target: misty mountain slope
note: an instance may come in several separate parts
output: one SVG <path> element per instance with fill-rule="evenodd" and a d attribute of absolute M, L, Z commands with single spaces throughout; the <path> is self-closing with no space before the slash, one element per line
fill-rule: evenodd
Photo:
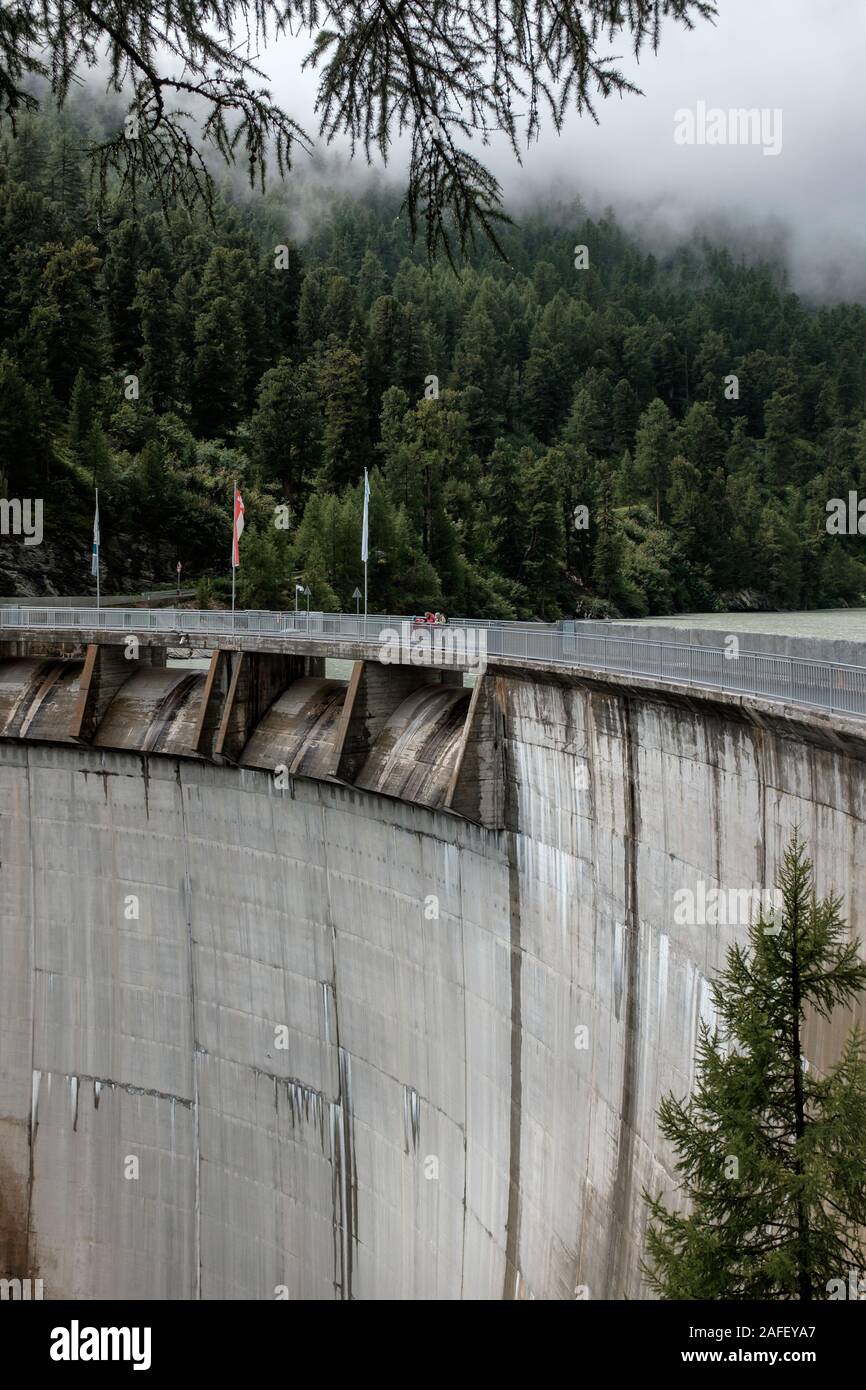
<path fill-rule="evenodd" d="M 87 583 L 94 482 L 100 490 L 106 588 L 131 589 L 172 578 L 177 558 L 209 602 L 226 593 L 232 480 L 238 479 L 248 508 L 238 597 L 254 606 L 292 605 L 296 576 L 311 587 L 314 608 L 348 608 L 359 577 L 360 483 L 366 466 L 372 483 L 370 605 L 382 611 L 430 607 L 490 615 L 549 618 L 574 613 L 642 614 L 723 608 L 836 606 L 863 600 L 866 583 L 858 536 L 827 534 L 827 501 L 866 487 L 866 311 L 858 304 L 807 307 L 790 292 L 778 266 L 744 263 L 698 235 L 656 257 L 608 215 L 591 220 L 579 205 L 529 210 L 504 236 L 507 264 L 480 245 L 459 277 L 412 246 L 398 196 L 382 184 L 348 195 L 300 180 L 252 196 L 227 181 L 213 222 L 116 199 L 98 216 L 81 157 L 82 141 L 99 131 L 99 116 L 79 109 L 24 121 L 16 139 L 0 124 L 0 463 L 6 497 L 45 499 L 45 538 L 39 547 L 5 535 L 0 560 L 4 589 L 33 595 Z"/>

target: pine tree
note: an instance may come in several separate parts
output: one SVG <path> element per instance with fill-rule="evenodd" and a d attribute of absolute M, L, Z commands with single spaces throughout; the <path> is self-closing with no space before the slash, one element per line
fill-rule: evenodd
<path fill-rule="evenodd" d="M 46 160 L 45 138 L 42 125 L 39 121 L 32 118 L 27 118 L 20 123 L 13 143 L 9 169 L 11 180 L 25 184 L 35 191 L 44 191 Z"/>
<path fill-rule="evenodd" d="M 577 448 L 585 448 L 595 455 L 606 453 L 610 428 L 610 412 L 605 410 L 597 381 L 590 379 L 582 382 L 575 393 L 569 417 L 563 431 L 563 440 Z"/>
<path fill-rule="evenodd" d="M 197 429 L 206 439 L 230 434 L 238 422 L 243 399 L 246 359 L 242 323 L 235 302 L 228 295 L 217 295 L 197 316 L 195 328 L 196 351 L 193 366 L 193 408 Z"/>
<path fill-rule="evenodd" d="M 622 590 L 622 559 L 623 543 L 613 506 L 613 482 L 611 471 L 605 467 L 599 467 L 595 519 L 596 538 L 593 553 L 593 578 L 598 595 L 615 604 Z"/>
<path fill-rule="evenodd" d="M 668 409 L 662 400 L 654 399 L 641 417 L 637 431 L 634 459 L 634 469 L 643 489 L 644 496 L 649 497 L 653 503 L 657 522 L 666 518 L 666 497 L 674 452 L 673 443 L 673 423 Z"/>
<path fill-rule="evenodd" d="M 28 329 L 44 342 L 47 369 L 54 391 L 60 400 L 67 400 L 78 370 L 82 367 L 92 379 L 98 379 L 107 363 L 107 332 L 99 294 L 100 260 L 95 247 L 89 239 L 83 237 L 68 247 L 51 244 L 42 248 L 47 260 L 39 282 L 39 301 L 30 316 Z"/>
<path fill-rule="evenodd" d="M 318 387 L 324 419 L 323 446 L 323 464 L 320 474 L 320 484 L 328 490 L 338 490 L 348 483 L 354 483 L 364 467 L 367 432 L 366 388 L 361 358 L 347 348 L 334 344 L 323 356 L 318 375 Z"/>
<path fill-rule="evenodd" d="M 262 377 L 258 390 L 258 402 L 250 422 L 251 452 L 265 482 L 278 481 L 286 498 L 298 509 L 302 507 L 313 478 L 321 461 L 322 423 L 314 371 L 310 363 L 294 364 L 284 357 Z"/>
<path fill-rule="evenodd" d="M 326 338 L 329 330 L 324 321 L 324 309 L 327 291 L 328 277 L 326 270 L 321 265 L 307 271 L 303 278 L 300 289 L 297 319 L 297 331 L 300 348 L 304 354 L 310 353 L 318 342 Z"/>
<path fill-rule="evenodd" d="M 108 481 L 112 466 L 112 457 L 105 434 L 98 420 L 94 420 L 82 441 L 79 451 L 79 460 L 82 468 L 89 477 L 91 486 L 98 486 Z"/>
<path fill-rule="evenodd" d="M 177 352 L 177 385 L 179 398 L 186 401 L 192 401 L 195 357 L 196 353 L 196 317 L 198 310 L 198 287 L 197 277 L 190 269 L 181 274 L 174 289 L 173 300 L 173 315 Z"/>
<path fill-rule="evenodd" d="M 275 262 L 275 253 L 269 256 L 260 278 L 265 320 L 266 340 L 273 357 L 277 359 L 294 351 L 296 347 L 298 327 L 297 323 L 302 277 L 302 255 L 297 247 L 290 243 L 287 247 L 288 256 L 285 264 L 282 259 L 282 252 L 279 266 Z"/>
<path fill-rule="evenodd" d="M 312 539 L 306 551 L 302 573 L 302 581 L 311 591 L 310 600 L 311 608 L 316 611 L 329 612 L 339 611 L 341 606 L 337 595 L 330 583 L 325 546 L 317 536 Z"/>
<path fill-rule="evenodd" d="M 561 593 L 565 539 L 562 509 L 562 498 L 556 469 L 552 467 L 548 456 L 537 460 L 530 455 L 523 467 L 522 488 L 524 493 L 527 535 L 527 545 L 523 563 L 523 579 L 530 598 L 533 613 L 542 618 L 553 618 L 559 613 L 558 603 Z"/>
<path fill-rule="evenodd" d="M 801 559 L 802 547 L 799 534 L 783 514 L 779 503 L 775 502 L 766 506 L 761 514 L 760 543 L 761 547 L 757 565 L 757 583 L 772 604 L 782 609 L 793 609 L 798 605 L 801 585 Z"/>
<path fill-rule="evenodd" d="M 218 246 L 213 250 L 204 270 L 200 303 L 205 310 L 218 298 L 225 298 L 240 322 L 242 351 L 239 355 L 242 393 L 241 402 L 245 414 L 252 407 L 258 382 L 272 360 L 266 337 L 265 315 L 260 285 L 260 276 L 252 256 L 244 249 Z"/>
<path fill-rule="evenodd" d="M 42 484 L 47 476 L 51 456 L 49 439 L 43 412 L 36 392 L 23 377 L 13 359 L 4 353 L 0 357 L 0 489 L 6 487 L 8 495 L 24 495 Z"/>
<path fill-rule="evenodd" d="M 68 440 L 70 449 L 78 455 L 97 415 L 97 393 L 83 368 L 77 373 L 69 401 L 68 424 Z"/>
<path fill-rule="evenodd" d="M 137 290 L 133 305 L 140 317 L 141 355 L 143 366 L 142 383 L 154 411 L 160 413 L 168 410 L 177 390 L 176 363 L 176 343 L 174 327 L 174 306 L 168 283 L 160 269 L 144 270 L 138 277 Z"/>
<path fill-rule="evenodd" d="M 243 564 L 239 572 L 238 598 L 243 607 L 265 609 L 286 607 L 288 603 L 289 575 L 291 568 L 286 562 L 286 550 L 285 533 L 279 533 L 272 526 L 263 531 L 252 531 L 244 537 Z"/>
<path fill-rule="evenodd" d="M 378 419 L 381 409 L 381 400 L 386 390 L 396 386 L 411 392 L 417 390 L 419 385 L 416 362 L 418 347 L 416 327 L 411 306 L 404 306 L 391 296 L 382 296 L 375 301 L 370 312 L 366 355 L 369 392 L 369 407 L 374 421 Z"/>
<path fill-rule="evenodd" d="M 544 443 L 550 442 L 559 430 L 568 409 L 570 378 L 567 364 L 559 353 L 549 346 L 537 346 L 532 349 L 525 367 L 523 386 L 526 418 L 537 438 Z"/>
<path fill-rule="evenodd" d="M 516 449 L 504 439 L 498 439 L 486 462 L 483 499 L 487 528 L 489 559 L 496 571 L 514 581 L 520 581 L 528 542 L 527 502 L 523 484 L 524 478 Z"/>
<path fill-rule="evenodd" d="M 110 232 L 106 240 L 106 251 L 103 268 L 103 277 L 106 291 L 105 300 L 113 345 L 115 362 L 122 366 L 131 366 L 135 361 L 139 338 L 139 327 L 134 307 L 137 279 L 142 266 L 143 239 L 141 227 L 137 221 L 126 219 Z"/>
<path fill-rule="evenodd" d="M 832 894 L 817 900 L 811 863 L 796 831 L 785 853 L 778 880 L 782 903 L 775 913 L 760 911 L 745 946 L 730 947 L 726 965 L 711 987 L 717 1022 L 702 1026 L 698 1045 L 696 1085 L 689 1100 L 667 1096 L 659 1108 L 660 1130 L 676 1151 L 688 1213 L 668 1211 L 661 1196 L 644 1195 L 650 1211 L 645 1272 L 651 1287 L 665 1299 L 826 1299 L 833 1282 L 862 1267 L 866 1252 L 862 1234 L 866 1219 L 866 1043 L 857 1028 L 850 1033 L 837 1060 L 823 1076 L 808 1066 L 801 1047 L 807 1014 L 827 1021 L 835 1007 L 850 1005 L 866 985 L 866 968 L 840 914 L 841 900 Z"/>
<path fill-rule="evenodd" d="M 637 396 L 630 383 L 622 377 L 614 387 L 612 414 L 612 443 L 615 453 L 621 454 L 628 450 L 634 441 L 635 432 L 640 412 Z M 628 501 L 635 501 L 636 497 L 629 497 Z"/>
<path fill-rule="evenodd" d="M 548 452 L 547 459 L 550 467 L 556 474 L 562 499 L 563 530 L 565 541 L 564 566 L 568 598 L 566 611 L 575 609 L 581 591 L 589 585 L 592 573 L 592 518 L 595 506 L 596 488 L 596 468 L 586 448 L 558 447 Z"/>
<path fill-rule="evenodd" d="M 61 128 L 53 142 L 47 162 L 46 191 L 50 198 L 62 205 L 67 219 L 75 233 L 81 230 L 86 200 L 86 185 L 81 163 L 81 143 L 69 129 Z"/>
<path fill-rule="evenodd" d="M 373 250 L 367 250 L 364 255 L 357 282 L 358 307 L 365 313 L 369 311 L 377 299 L 390 295 L 390 281 L 379 257 Z"/>
<path fill-rule="evenodd" d="M 725 439 L 724 432 L 717 419 L 713 407 L 703 402 L 697 402 L 690 407 L 677 433 L 677 452 L 683 455 L 698 469 L 701 476 L 705 477 L 722 465 L 725 449 Z"/>

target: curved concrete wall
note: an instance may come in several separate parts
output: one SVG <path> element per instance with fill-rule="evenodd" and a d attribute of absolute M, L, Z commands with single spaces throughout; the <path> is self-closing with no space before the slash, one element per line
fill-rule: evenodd
<path fill-rule="evenodd" d="M 506 831 L 483 830 L 454 816 L 359 789 L 296 778 L 281 792 L 268 772 L 69 746 L 0 742 L 0 1273 L 41 1275 L 47 1297 L 271 1298 L 284 1287 L 292 1298 L 551 1298 L 640 1296 L 641 1186 L 670 1186 L 670 1155 L 658 1138 L 654 1112 L 663 1091 L 688 1089 L 699 1017 L 708 1010 L 707 982 L 739 928 L 675 925 L 672 895 L 683 886 L 769 886 L 792 825 L 799 822 L 818 863 L 818 889 L 843 892 L 853 930 L 863 932 L 864 746 L 854 734 L 832 749 L 832 733 L 804 721 L 755 724 L 738 708 L 561 679 L 495 678 L 506 724 Z M 819 1067 L 841 1037 L 844 1019 L 807 1042 Z"/>
<path fill-rule="evenodd" d="M 401 703 L 386 723 L 356 781 L 356 785 L 366 790 L 382 792 L 433 807 L 443 804 L 458 759 L 471 692 L 460 687 L 425 686 L 415 691 Z"/>

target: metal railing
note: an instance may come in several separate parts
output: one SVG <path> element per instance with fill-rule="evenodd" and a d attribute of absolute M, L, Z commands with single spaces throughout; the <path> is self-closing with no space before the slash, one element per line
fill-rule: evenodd
<path fill-rule="evenodd" d="M 577 666 L 584 669 L 643 677 L 798 705 L 819 710 L 866 718 L 866 667 L 741 649 L 733 658 L 723 648 L 697 646 L 669 640 L 649 639 L 581 632 L 579 622 L 568 621 L 553 625 L 473 619 L 451 619 L 443 632 L 452 640 L 462 629 L 468 647 L 474 639 L 474 654 Z M 295 612 L 118 608 L 100 608 L 5 605 L 0 608 L 0 628 L 107 631 L 212 636 L 221 634 L 305 637 L 321 642 L 356 641 L 380 646 L 386 628 L 405 636 L 406 615 L 367 615 Z"/>
<path fill-rule="evenodd" d="M 143 604 L 187 601 L 195 596 L 195 590 L 184 586 L 179 591 L 173 586 L 160 590 L 149 590 L 131 595 L 102 595 L 101 606 L 107 608 L 129 607 Z M 63 607 L 67 608 L 76 607 L 90 609 L 91 599 L 86 596 L 62 596 L 52 597 L 49 604 L 53 608 Z M 17 607 L 20 601 L 12 596 L 0 596 L 0 607 Z M 38 600 L 39 606 L 45 606 L 43 600 Z"/>

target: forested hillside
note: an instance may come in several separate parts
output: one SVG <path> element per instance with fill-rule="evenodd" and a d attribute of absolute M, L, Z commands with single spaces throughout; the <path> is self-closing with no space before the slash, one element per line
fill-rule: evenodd
<path fill-rule="evenodd" d="M 335 192 L 309 211 L 303 176 L 259 195 L 225 186 L 213 222 L 139 201 L 97 205 L 81 146 L 102 132 L 100 111 L 75 105 L 63 116 L 44 114 L 0 130 L 0 486 L 7 497 L 44 498 L 45 542 L 37 547 L 5 535 L 0 546 L 0 587 L 7 594 L 87 590 L 93 484 L 100 490 L 106 590 L 171 579 L 178 558 L 206 601 L 221 601 L 228 580 L 231 480 L 237 477 L 247 506 L 238 599 L 248 606 L 292 606 L 296 578 L 311 586 L 313 608 L 355 608 L 350 595 L 361 578 L 359 543 L 363 468 L 371 477 L 370 610 L 442 607 L 453 613 L 552 618 L 577 613 L 637 615 L 716 608 L 826 606 L 865 601 L 861 538 L 826 534 L 826 501 L 866 487 L 866 312 L 861 305 L 805 306 L 789 291 L 778 267 L 744 265 L 730 249 L 694 240 L 663 260 L 645 252 L 611 217 L 592 221 L 579 206 L 540 208 L 503 235 L 509 265 L 483 246 L 459 277 L 412 246 L 397 195 L 373 188 L 358 198 Z"/>

